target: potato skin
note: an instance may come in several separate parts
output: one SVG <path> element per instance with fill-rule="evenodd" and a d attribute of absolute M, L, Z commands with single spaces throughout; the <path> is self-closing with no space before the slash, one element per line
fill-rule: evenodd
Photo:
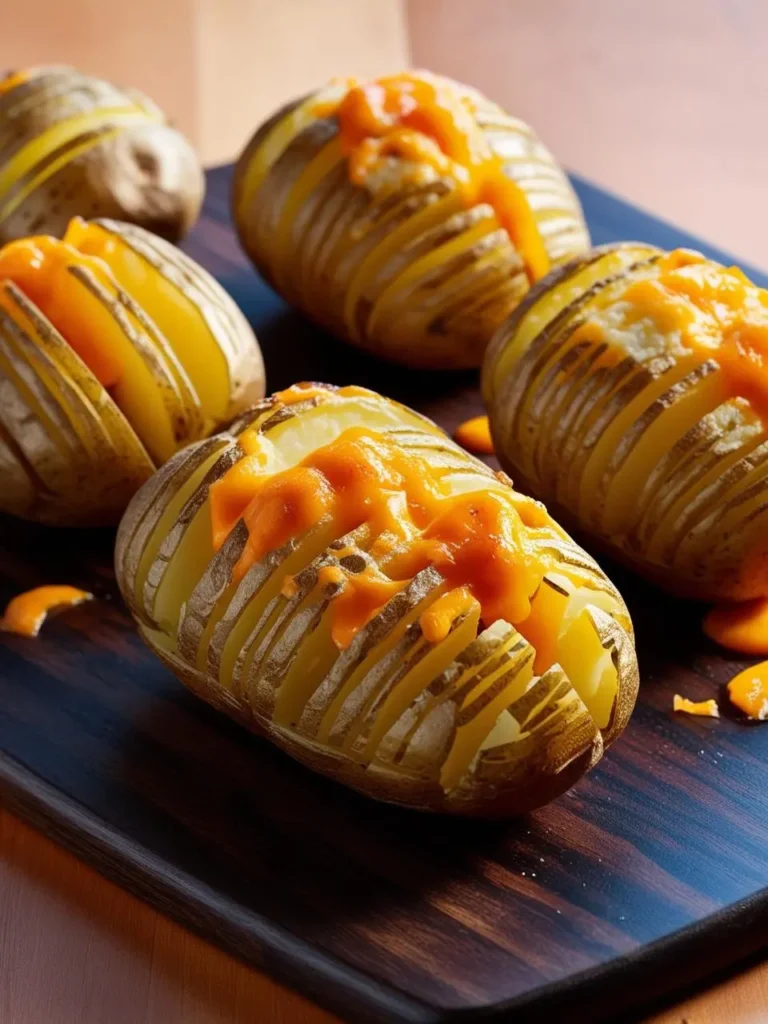
<path fill-rule="evenodd" d="M 494 694 L 493 687 L 482 696 L 483 666 L 497 674 L 503 693 L 533 659 L 533 649 L 506 623 L 474 636 L 440 675 L 426 678 L 403 719 L 398 719 L 371 756 L 347 729 L 355 721 L 370 680 L 384 694 L 421 635 L 416 619 L 375 663 L 365 662 L 367 653 L 386 641 L 395 625 L 439 589 L 443 580 L 433 566 L 422 571 L 371 620 L 349 647 L 333 656 L 331 666 L 289 721 L 285 719 L 280 690 L 287 678 L 302 679 L 301 664 L 335 593 L 316 590 L 318 567 L 334 563 L 334 550 L 344 550 L 347 566 L 369 558 L 351 536 L 328 545 L 323 523 L 264 558 L 237 584 L 231 575 L 248 536 L 242 519 L 218 552 L 194 550 L 201 563 L 174 599 L 175 612 L 159 597 L 172 572 L 181 573 L 186 531 L 192 536 L 196 516 L 206 517 L 208 490 L 242 454 L 237 438 L 245 427 L 276 435 L 290 420 L 315 415 L 320 407 L 316 398 L 287 408 L 274 396 L 218 437 L 188 447 L 162 468 L 135 496 L 118 531 L 115 576 L 146 643 L 190 690 L 307 766 L 366 795 L 416 809 L 469 816 L 502 817 L 523 813 L 559 796 L 593 766 L 626 726 L 637 696 L 638 672 L 630 619 L 622 600 L 598 566 L 554 525 L 545 542 L 562 574 L 575 573 L 611 611 L 587 604 L 596 637 L 616 669 L 616 691 L 610 714 L 600 728 L 563 671 L 555 665 L 525 691 L 509 697 L 508 711 L 519 724 L 521 741 L 480 751 L 457 785 L 444 789 L 440 772 L 461 728 Z M 486 467 L 427 425 L 422 445 L 431 445 L 442 461 L 449 451 L 465 472 L 476 471 L 480 481 L 498 487 L 501 483 Z M 292 565 L 293 589 L 276 605 L 261 589 L 271 586 L 273 595 L 282 594 L 283 566 L 306 548 L 315 534 L 320 554 Z M 320 728 L 347 680 L 364 663 L 368 665 L 362 681 L 349 693 L 325 735 Z M 227 640 L 250 613 L 231 677 L 225 670 Z M 399 417 L 395 403 L 373 395 L 366 408 L 382 407 Z M 461 692 L 473 693 L 479 686 L 476 712 L 463 709 Z M 417 435 L 422 421 L 406 409 L 409 436 Z M 259 644 L 264 613 L 271 624 Z M 452 688 L 460 677 L 468 680 L 454 696 Z M 148 565 L 145 553 L 150 546 L 158 553 Z M 172 501 L 182 509 L 167 518 Z M 254 603 L 264 605 L 261 612 L 249 612 Z M 251 660 L 244 676 L 237 669 Z"/>
<path fill-rule="evenodd" d="M 0 489 L 0 509 L 22 518 L 59 526 L 115 526 L 138 488 L 151 477 L 159 461 L 152 457 L 118 404 L 47 317 L 12 280 L 0 280 L 0 463 L 6 484 Z M 181 366 L 178 377 L 168 376 L 169 359 L 176 360 L 171 344 L 144 309 L 126 290 L 115 286 L 114 294 L 107 292 L 83 266 L 70 267 L 72 285 L 95 290 L 116 327 L 154 371 L 153 387 L 168 400 L 177 447 L 201 438 L 257 402 L 266 390 L 262 354 L 248 322 L 229 295 L 205 270 L 171 244 L 135 225 L 101 219 L 96 225 L 141 258 L 148 282 L 176 288 L 203 322 L 211 348 L 204 372 L 209 373 L 214 345 L 226 367 L 226 388 L 221 388 L 222 406 L 209 420 L 204 418 L 200 397 Z"/>
<path fill-rule="evenodd" d="M 414 184 L 403 161 L 393 159 L 383 179 L 358 188 L 349 181 L 340 147 L 320 178 L 297 205 L 293 188 L 318 154 L 328 154 L 338 142 L 338 126 L 334 114 L 311 115 L 312 103 L 324 103 L 328 91 L 322 90 L 284 106 L 256 131 L 237 161 L 233 190 L 233 217 L 243 247 L 265 279 L 290 302 L 343 339 L 389 360 L 415 368 L 450 369 L 478 367 L 492 333 L 525 294 L 529 284 L 520 255 L 488 205 L 463 208 L 454 185 L 445 178 Z M 519 154 L 506 165 L 511 178 L 534 198 L 534 213 L 551 261 L 554 265 L 588 248 L 589 238 L 578 200 L 555 160 L 529 128 L 477 93 L 450 81 L 450 87 L 473 97 L 478 124 L 486 131 L 492 149 Z M 253 195 L 247 189 L 249 172 L 276 131 L 285 133 L 283 151 L 279 147 Z M 303 126 L 297 130 L 289 125 L 298 110 Z M 384 249 L 394 236 L 398 241 L 391 252 Z M 436 265 L 428 259 L 444 246 Z"/>
<path fill-rule="evenodd" d="M 84 117 L 81 130 L 71 134 L 66 143 L 43 156 L 19 177 L 14 177 L 0 194 L 0 243 L 32 234 L 46 233 L 60 238 L 72 216 L 108 217 L 136 224 L 174 242 L 182 238 L 197 220 L 205 191 L 205 180 L 198 157 L 186 137 L 166 123 L 159 110 L 141 94 L 123 91 L 69 68 L 41 68 L 30 71 L 28 79 L 0 96 L 0 119 L 3 123 L 2 151 L 6 161 L 44 138 L 46 132 L 74 117 Z M 111 110 L 132 110 L 135 116 L 128 124 L 107 113 Z"/>
<path fill-rule="evenodd" d="M 569 336 L 599 304 L 611 303 L 612 287 L 653 274 L 653 266 L 665 253 L 641 242 L 601 246 L 557 269 L 537 284 L 496 334 L 488 348 L 483 368 L 483 391 L 497 454 L 503 466 L 529 493 L 546 502 L 562 522 L 599 549 L 673 594 L 704 600 L 742 600 L 768 595 L 767 488 L 761 468 L 768 463 L 768 437 L 754 412 L 718 392 L 715 359 L 691 368 L 659 341 L 661 355 L 646 364 L 627 354 L 611 372 L 601 368 L 597 343 L 586 353 L 569 348 Z M 584 483 L 587 466 L 602 457 L 602 464 L 592 471 L 598 485 L 588 488 Z M 549 302 L 554 315 L 539 315 L 538 329 L 532 328 L 534 311 Z M 588 289 L 577 282 L 587 267 L 597 268 Z M 603 436 L 611 438 L 609 454 L 593 455 Z M 619 421 L 632 402 L 636 413 L 628 424 Z"/>

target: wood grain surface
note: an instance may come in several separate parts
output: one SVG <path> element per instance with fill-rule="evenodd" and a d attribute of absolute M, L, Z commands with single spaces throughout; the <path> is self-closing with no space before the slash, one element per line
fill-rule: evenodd
<path fill-rule="evenodd" d="M 50 623 L 37 643 L 5 636 L 0 643 L 0 771 L 5 802 L 113 877 L 197 931 L 351 1019 L 437 1020 L 457 1010 L 468 1020 L 479 1010 L 517 1008 L 519 1021 L 568 1008 L 568 1021 L 587 1020 L 691 980 L 753 949 L 763 940 L 768 880 L 768 796 L 764 784 L 768 731 L 738 723 L 673 717 L 669 709 L 675 689 L 695 698 L 712 695 L 741 665 L 723 658 L 699 633 L 700 608 L 671 601 L 622 573 L 614 572 L 635 617 L 644 683 L 640 706 L 624 738 L 590 776 L 565 797 L 530 817 L 503 825 L 484 825 L 413 815 L 364 800 L 314 776 L 227 721 L 182 689 L 139 644 L 116 595 L 110 568 L 112 534 L 62 534 L 4 520 L 0 532 L 2 600 L 24 587 L 55 579 L 91 587 L 100 599 Z M 206 214 L 187 248 L 227 285 L 260 331 L 273 389 L 299 377 L 368 384 L 420 407 L 450 429 L 480 406 L 474 375 L 416 375 L 385 367 L 337 344 L 285 309 L 244 263 L 227 224 L 227 170 L 212 172 Z M 585 185 L 578 184 L 596 242 L 622 237 L 696 243 Z"/>
<path fill-rule="evenodd" d="M 7 813 L 0 810 L 0 1020 L 5 1024 L 216 1024 L 253 1024 L 255 1007 L 260 1015 L 257 1020 L 271 1024 L 333 1024 L 338 1020 L 217 949 L 96 874 L 94 870 Z"/>
<path fill-rule="evenodd" d="M 338 1024 L 339 1020 L 206 942 L 100 876 L 94 870 L 11 815 L 0 810 L 0 1020 L 7 1024 L 272 1024 Z M 760 1024 L 768 1018 L 768 972 L 762 965 L 740 974 L 649 1019 L 646 1024 Z"/>

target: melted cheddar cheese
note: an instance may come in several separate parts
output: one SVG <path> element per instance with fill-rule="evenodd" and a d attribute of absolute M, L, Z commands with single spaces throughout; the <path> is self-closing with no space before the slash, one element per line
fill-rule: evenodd
<path fill-rule="evenodd" d="M 488 416 L 478 416 L 463 422 L 457 429 L 454 435 L 455 441 L 472 453 L 481 454 L 495 454 Z"/>
<path fill-rule="evenodd" d="M 520 254 L 531 282 L 543 277 L 549 269 L 549 257 L 526 193 L 505 172 L 503 159 L 494 153 L 483 130 L 478 124 L 470 102 L 452 84 L 425 72 L 410 72 L 382 78 L 351 88 L 340 102 L 337 112 L 343 150 L 348 154 L 350 179 L 356 184 L 363 185 L 372 171 L 387 157 L 396 156 L 413 165 L 411 174 L 415 181 L 431 172 L 453 181 L 468 207 L 483 203 L 489 204 Z"/>
<path fill-rule="evenodd" d="M 768 424 L 768 291 L 756 286 L 737 267 L 724 267 L 691 250 L 679 249 L 660 257 L 648 275 L 632 280 L 625 289 L 607 292 L 609 305 L 596 311 L 576 333 L 575 340 L 606 340 L 616 350 L 625 350 L 646 364 L 657 356 L 672 355 L 694 367 L 712 359 L 718 365 L 723 401 L 738 398 L 746 400 L 763 420 Z"/>
<path fill-rule="evenodd" d="M 73 287 L 69 267 L 76 266 L 90 268 L 101 278 L 107 269 L 101 261 L 82 254 L 66 242 L 46 236 L 21 239 L 10 243 L 0 249 L 0 281 L 7 280 L 13 281 L 59 330 L 103 386 L 112 387 L 120 379 L 121 367 L 114 350 L 97 332 L 86 329 L 89 322 L 88 311 L 78 299 L 78 289 Z"/>
<path fill-rule="evenodd" d="M 29 80 L 31 76 L 30 71 L 26 70 L 11 72 L 0 79 L 0 95 L 13 89 Z"/>
<path fill-rule="evenodd" d="M 738 674 L 728 685 L 728 692 L 731 702 L 753 720 L 763 721 L 768 719 L 768 662 L 763 662 Z"/>
<path fill-rule="evenodd" d="M 694 716 L 720 718 L 719 711 L 716 701 L 712 699 L 696 702 L 692 701 L 675 693 L 673 700 L 673 710 Z"/>
<path fill-rule="evenodd" d="M 52 610 L 65 607 L 73 607 L 93 598 L 91 594 L 83 590 L 67 585 L 44 585 L 18 595 L 10 601 L 0 621 L 0 630 L 31 637 L 37 636 L 47 616 Z"/>
<path fill-rule="evenodd" d="M 248 540 L 234 571 L 238 580 L 267 553 L 300 536 L 321 520 L 333 520 L 336 536 L 342 536 L 367 523 L 378 557 L 361 572 L 353 574 L 333 565 L 321 568 L 318 583 L 339 588 L 331 603 L 332 635 L 338 647 L 345 647 L 390 598 L 426 567 L 435 567 L 446 581 L 447 592 L 422 615 L 421 628 L 430 643 L 446 637 L 453 622 L 478 602 L 486 624 L 500 619 L 524 624 L 546 569 L 529 540 L 528 530 L 551 522 L 541 507 L 529 499 L 495 489 L 451 495 L 427 461 L 386 434 L 362 427 L 351 427 L 289 469 L 269 474 L 258 456 L 256 438 L 244 434 L 240 446 L 256 453 L 239 459 L 210 489 L 213 544 L 218 550 L 240 517 L 247 526 Z M 292 581 L 286 581 L 286 595 L 294 592 Z"/>
<path fill-rule="evenodd" d="M 768 656 L 768 598 L 757 598 L 752 600 L 738 603 L 723 604 L 715 607 L 705 617 L 703 627 L 704 633 L 721 646 L 747 655 L 760 656 Z"/>

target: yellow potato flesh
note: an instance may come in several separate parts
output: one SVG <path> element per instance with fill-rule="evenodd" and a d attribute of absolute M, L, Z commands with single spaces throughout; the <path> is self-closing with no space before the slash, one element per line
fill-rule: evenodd
<path fill-rule="evenodd" d="M 125 127 L 143 123 L 160 122 L 163 118 L 152 116 L 146 111 L 133 106 L 123 108 L 103 109 L 74 116 L 58 122 L 23 146 L 0 170 L 0 195 L 5 195 L 26 175 L 40 165 L 43 169 L 20 188 L 16 190 L 0 208 L 0 220 L 5 219 L 19 206 L 24 199 L 60 168 L 77 156 L 103 141 L 105 133 L 116 134 Z M 46 162 L 47 158 L 82 137 L 82 142 L 74 147 L 70 146 L 59 158 Z"/>
<path fill-rule="evenodd" d="M 354 669 L 348 677 L 325 711 L 317 736 L 319 742 L 326 742 L 344 704 L 373 666 L 390 652 L 405 633 L 409 625 L 418 620 L 422 613 L 440 596 L 447 591 L 444 585 L 435 589 L 408 610 L 382 641 L 376 645 Z"/>
<path fill-rule="evenodd" d="M 0 400 L 2 407 L 0 418 L 12 435 L 18 439 L 19 449 L 41 478 L 43 484 L 54 492 L 57 488 L 57 480 L 66 468 L 69 455 L 62 433 L 49 418 L 42 405 L 29 390 L 24 382 L 16 373 L 11 363 L 0 350 Z"/>
<path fill-rule="evenodd" d="M 339 139 L 335 138 L 324 146 L 307 165 L 292 186 L 280 212 L 274 240 L 275 252 L 279 255 L 274 268 L 274 276 L 280 287 L 284 287 L 284 276 L 290 278 L 291 274 L 290 257 L 292 250 L 289 239 L 298 211 L 323 179 L 343 157 Z"/>
<path fill-rule="evenodd" d="M 715 373 L 699 381 L 694 387 L 675 397 L 648 428 L 636 440 L 632 451 L 617 472 L 605 471 L 610 474 L 610 485 L 600 527 L 610 535 L 637 514 L 644 499 L 652 500 L 652 495 L 646 496 L 642 488 L 637 488 L 636 481 L 648 481 L 654 467 L 677 441 L 725 399 L 721 382 Z"/>
<path fill-rule="evenodd" d="M 119 376 L 109 392 L 157 464 L 167 461 L 178 447 L 164 392 L 158 386 L 158 374 L 162 378 L 165 391 L 173 391 L 172 371 L 164 364 L 160 351 L 154 353 L 157 366 L 151 367 L 109 310 L 69 268 L 80 267 L 89 271 L 112 299 L 116 297 L 119 287 L 106 264 L 100 260 L 83 255 L 71 246 L 60 243 L 45 246 L 43 261 L 38 268 L 32 262 L 40 260 L 39 247 L 32 240 L 7 246 L 5 259 L 13 246 L 19 254 L 18 265 L 9 267 L 9 275 L 34 302 L 66 340 L 80 338 L 91 351 L 107 350 L 120 368 Z M 126 313 L 133 328 L 141 331 L 140 326 Z"/>
<path fill-rule="evenodd" d="M 141 554 L 134 587 L 136 596 L 141 594 L 150 568 L 155 561 L 163 539 L 177 521 L 182 510 L 202 482 L 206 474 L 220 456 L 221 452 L 227 447 L 227 442 L 222 439 L 221 446 L 203 462 L 190 476 L 169 501 L 146 543 Z M 201 575 L 214 553 L 209 529 L 208 539 L 202 548 L 193 552 L 193 560 Z M 168 591 L 169 601 L 173 606 L 171 614 L 175 619 L 180 611 L 181 603 L 178 599 L 182 593 L 172 588 Z M 166 573 L 171 572 L 178 563 L 174 558 Z"/>
<path fill-rule="evenodd" d="M 424 233 L 440 224 L 463 208 L 458 191 L 453 191 L 437 201 L 430 203 L 413 215 L 384 237 L 358 265 L 344 293 L 343 317 L 350 334 L 359 339 L 356 311 L 358 303 L 362 298 L 375 299 L 380 296 L 382 288 L 389 283 L 385 275 L 382 284 L 374 288 L 374 295 L 369 294 L 369 288 L 378 284 L 377 279 L 385 270 L 395 255 L 406 250 L 410 244 Z"/>
<path fill-rule="evenodd" d="M 107 232 L 97 225 L 74 218 L 70 223 L 64 240 L 85 254 L 101 258 L 108 264 L 115 279 L 146 311 L 166 338 L 189 377 L 202 407 L 206 433 L 226 416 L 230 398 L 230 380 L 226 359 L 199 308 L 170 280 L 144 259 L 119 237 Z"/>
<path fill-rule="evenodd" d="M 240 681 L 247 680 L 251 657 L 255 652 L 278 613 L 280 593 L 287 577 L 296 575 L 324 550 L 337 536 L 337 531 L 332 523 L 316 531 L 311 531 L 298 546 L 271 574 L 254 597 L 245 607 L 236 621 L 228 636 L 221 652 L 219 675 L 219 683 L 226 689 L 240 695 L 240 690 L 233 680 L 235 664 L 250 637 L 249 652 L 240 675 Z M 259 625 L 258 632 L 252 636 Z"/>
<path fill-rule="evenodd" d="M 4 290 L 0 290 L 0 308 L 11 317 L 23 333 L 31 342 L 30 351 L 20 347 L 11 334 L 7 339 L 7 344 L 14 352 L 13 362 L 17 367 L 22 360 L 28 362 L 35 375 L 68 421 L 70 427 L 78 438 L 84 449 L 92 454 L 103 454 L 108 441 L 106 434 L 94 410 L 91 416 L 83 415 L 84 407 L 89 407 L 88 399 L 81 392 L 75 380 L 69 377 L 69 384 L 82 401 L 78 409 L 63 400 L 58 380 L 51 368 L 36 348 L 35 343 L 43 347 L 36 328 Z M 61 430 L 49 420 L 48 411 L 44 406 L 37 403 L 36 415 L 45 425 L 54 442 L 63 450 L 67 447 Z M 16 379 L 15 370 L 5 369 L 5 373 L 12 380 Z M 56 366 L 64 375 L 68 376 L 66 367 Z"/>
<path fill-rule="evenodd" d="M 331 616 L 324 614 L 315 628 L 301 644 L 288 671 L 283 679 L 276 696 L 273 719 L 276 724 L 284 726 L 295 726 L 303 709 L 322 679 L 325 677 L 338 657 L 339 652 L 332 640 L 331 631 L 332 625 Z"/>
<path fill-rule="evenodd" d="M 496 725 L 499 718 L 510 704 L 523 693 L 533 678 L 533 664 L 532 649 L 528 648 L 525 655 L 493 673 L 483 682 L 482 693 L 508 677 L 508 682 L 499 686 L 499 691 L 467 722 L 459 726 L 450 752 L 441 769 L 440 782 L 445 789 L 450 791 L 461 781 L 475 755 Z"/>
<path fill-rule="evenodd" d="M 542 329 L 571 303 L 582 295 L 598 282 L 629 267 L 634 263 L 648 257 L 655 251 L 649 246 L 623 249 L 603 255 L 569 276 L 563 286 L 544 292 L 525 314 L 517 329 L 513 340 L 506 345 L 499 359 L 490 364 L 492 371 L 489 387 L 493 390 L 497 381 L 502 382 Z"/>
<path fill-rule="evenodd" d="M 419 647 L 430 647 L 390 692 L 381 705 L 377 707 L 366 744 L 364 759 L 369 760 L 373 758 L 384 736 L 416 698 L 424 691 L 433 679 L 439 676 L 476 637 L 479 623 L 479 606 L 474 608 L 451 630 L 443 641 L 429 646 L 423 639 Z M 346 743 L 348 748 L 354 744 L 356 732 L 351 730 Z M 409 660 L 413 661 L 420 652 L 416 649 Z M 369 701 L 369 705 L 377 695 L 375 693 Z M 369 710 L 364 708 L 363 715 Z"/>
<path fill-rule="evenodd" d="M 317 92 L 298 105 L 289 113 L 279 119 L 251 156 L 239 190 L 237 201 L 238 217 L 244 217 L 251 204 L 252 200 L 270 169 L 291 142 L 305 127 L 316 119 L 316 111 L 319 105 L 332 104 L 342 99 L 348 88 L 347 83 L 337 83 Z"/>
<path fill-rule="evenodd" d="M 396 407 L 373 398 L 348 398 L 320 404 L 299 415 L 286 419 L 263 432 L 261 439 L 262 449 L 270 454 L 269 471 L 276 472 L 296 464 L 312 451 L 331 442 L 347 428 L 365 421 L 373 430 L 402 425 L 405 413 L 398 411 Z M 337 539 L 332 531 L 309 536 L 305 545 L 290 555 L 275 578 L 268 581 L 242 613 L 227 640 L 222 652 L 219 680 L 222 686 L 229 688 L 232 684 L 234 665 L 241 648 L 261 617 L 267 604 L 276 597 L 286 575 L 295 575 L 327 547 L 331 541 Z M 271 617 L 257 639 L 262 636 L 271 622 Z M 411 416 L 415 424 L 422 422 Z"/>

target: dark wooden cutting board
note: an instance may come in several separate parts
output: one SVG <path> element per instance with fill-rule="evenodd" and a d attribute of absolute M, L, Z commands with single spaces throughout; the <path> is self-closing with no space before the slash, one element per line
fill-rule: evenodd
<path fill-rule="evenodd" d="M 136 893 L 210 939 L 353 1021 L 595 1020 L 686 983 L 759 948 L 768 933 L 768 727 L 672 715 L 674 691 L 696 699 L 714 696 L 743 663 L 727 659 L 700 632 L 701 608 L 671 600 L 609 564 L 635 618 L 642 675 L 641 699 L 628 730 L 595 771 L 566 796 L 529 817 L 499 825 L 421 816 L 370 802 L 305 770 L 188 694 L 141 644 L 118 597 L 111 568 L 112 533 L 57 531 L 0 519 L 0 601 L 27 587 L 58 580 L 91 588 L 100 599 L 48 623 L 38 641 L 0 636 L 0 793 L 7 806 Z M 270 390 L 303 378 L 371 386 L 426 411 L 448 430 L 481 409 L 475 374 L 419 374 L 382 365 L 334 341 L 288 310 L 259 280 L 240 252 L 228 221 L 228 169 L 211 171 L 205 214 L 185 248 L 224 282 L 253 322 L 265 351 Z M 577 183 L 596 243 L 623 238 L 708 247 L 584 183 Z"/>

